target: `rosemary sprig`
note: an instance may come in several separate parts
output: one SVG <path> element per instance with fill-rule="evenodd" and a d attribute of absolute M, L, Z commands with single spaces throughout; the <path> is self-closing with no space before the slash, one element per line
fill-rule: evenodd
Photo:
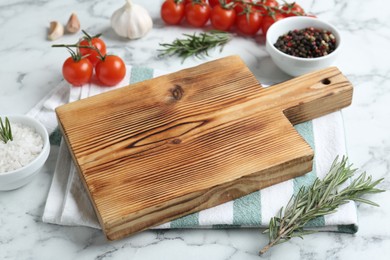
<path fill-rule="evenodd" d="M 342 184 L 354 175 L 357 169 L 351 169 L 352 165 L 347 165 L 347 158 L 343 157 L 340 163 L 337 157 L 332 165 L 330 170 L 323 180 L 317 178 L 313 184 L 308 188 L 302 187 L 296 195 L 292 197 L 285 208 L 281 208 L 277 216 L 271 218 L 268 229 L 263 232 L 269 234 L 269 243 L 258 253 L 263 254 L 273 246 L 287 241 L 294 237 L 301 237 L 307 234 L 315 233 L 317 231 L 304 230 L 305 225 L 310 221 L 318 217 L 330 214 L 337 211 L 337 207 L 350 201 L 355 201 L 377 206 L 379 205 L 367 199 L 360 198 L 362 195 L 383 192 L 384 190 L 375 188 L 383 179 L 373 181 L 371 176 L 366 176 L 365 172 L 355 179 L 345 188 L 340 188 L 341 183 Z"/>
<path fill-rule="evenodd" d="M 222 51 L 224 45 L 231 39 L 231 35 L 229 33 L 221 31 L 214 30 L 212 31 L 206 32 L 198 34 L 194 33 L 193 35 L 187 34 L 183 34 L 186 38 L 174 40 L 172 43 L 163 43 L 159 45 L 165 48 L 163 49 L 158 49 L 162 53 L 158 56 L 163 56 L 167 55 L 171 56 L 175 54 L 183 58 L 183 62 L 187 58 L 193 55 L 197 57 L 201 57 L 204 55 L 208 56 L 208 51 L 213 48 L 220 46 Z"/>
<path fill-rule="evenodd" d="M 10 123 L 8 117 L 5 117 L 5 122 L 3 125 L 3 121 L 1 117 L 0 118 L 0 139 L 5 143 L 6 143 L 13 140 L 12 131 Z"/>

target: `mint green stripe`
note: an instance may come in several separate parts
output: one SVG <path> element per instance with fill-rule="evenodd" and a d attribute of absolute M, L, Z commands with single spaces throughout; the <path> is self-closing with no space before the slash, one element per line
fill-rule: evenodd
<path fill-rule="evenodd" d="M 61 146 L 60 145 L 62 137 L 62 134 L 58 126 L 57 126 L 55 130 L 50 134 L 49 139 L 51 145 Z"/>
<path fill-rule="evenodd" d="M 294 126 L 298 132 L 310 146 L 315 152 L 315 145 L 314 138 L 313 125 L 312 121 L 308 121 Z M 316 170 L 315 159 L 314 157 L 312 171 L 302 176 L 294 178 L 294 194 L 296 194 L 302 186 L 309 187 L 315 180 L 317 176 Z M 304 227 L 316 227 L 325 226 L 325 217 L 319 217 L 309 222 Z"/>
<path fill-rule="evenodd" d="M 195 213 L 188 215 L 175 220 L 171 221 L 170 227 L 173 228 L 189 228 L 198 227 L 199 225 L 199 213 Z"/>
<path fill-rule="evenodd" d="M 295 128 L 298 132 L 310 146 L 313 150 L 315 150 L 314 137 L 312 121 L 308 121 L 294 126 Z M 294 194 L 296 194 L 302 186 L 308 187 L 309 186 L 313 183 L 317 176 L 315 167 L 315 163 L 313 159 L 313 167 L 312 171 L 302 176 L 294 178 Z"/>
<path fill-rule="evenodd" d="M 243 197 L 234 200 L 233 205 L 233 225 L 254 226 L 260 226 L 262 218 L 261 217 L 261 203 L 260 196 L 261 196 L 259 191 L 252 193 Z"/>
<path fill-rule="evenodd" d="M 241 225 L 225 224 L 214 224 L 216 225 L 212 225 L 212 229 L 229 229 L 227 228 L 234 229 L 241 228 Z"/>
<path fill-rule="evenodd" d="M 349 224 L 351 225 L 339 225 L 337 226 L 338 230 L 338 232 L 345 233 L 353 234 L 357 232 L 358 230 L 358 226 L 354 224 Z"/>
<path fill-rule="evenodd" d="M 145 80 L 153 78 L 153 69 L 149 68 L 137 67 L 133 67 L 131 70 L 130 84 L 136 83 Z"/>
<path fill-rule="evenodd" d="M 305 226 L 305 228 L 307 228 L 320 227 L 325 226 L 325 218 L 323 217 L 318 217 L 314 219 L 307 222 Z"/>

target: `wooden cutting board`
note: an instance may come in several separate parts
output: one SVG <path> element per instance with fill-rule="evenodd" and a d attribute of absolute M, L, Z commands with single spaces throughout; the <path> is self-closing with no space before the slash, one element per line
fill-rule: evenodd
<path fill-rule="evenodd" d="M 60 126 L 93 204 L 103 230 L 109 240 L 115 240 L 185 215 L 223 203 L 271 185 L 302 175 L 312 169 L 313 151 L 295 130 L 294 125 L 337 110 L 349 105 L 352 98 L 352 86 L 337 68 L 330 68 L 296 78 L 268 88 L 263 88 L 238 56 L 231 56 L 188 69 L 135 84 L 62 106 L 56 110 Z"/>

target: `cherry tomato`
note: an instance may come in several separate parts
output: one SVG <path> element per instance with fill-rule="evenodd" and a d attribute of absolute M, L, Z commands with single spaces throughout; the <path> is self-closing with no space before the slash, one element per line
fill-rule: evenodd
<path fill-rule="evenodd" d="M 249 7 L 250 6 L 246 3 L 250 3 L 253 1 L 249 0 L 244 0 L 242 1 L 236 2 L 236 4 L 234 8 L 236 12 L 237 15 L 239 15 L 243 13 L 245 9 Z"/>
<path fill-rule="evenodd" d="M 263 19 L 261 14 L 257 12 L 252 11 L 251 13 L 245 14 L 246 13 L 237 16 L 237 20 L 236 24 L 239 31 L 244 34 L 247 35 L 255 35 L 259 30 L 261 26 L 262 22 Z"/>
<path fill-rule="evenodd" d="M 213 6 L 219 5 L 220 5 L 220 4 L 219 0 L 208 0 L 209 4 L 213 9 L 215 7 Z"/>
<path fill-rule="evenodd" d="M 275 0 L 260 0 L 255 3 L 260 4 L 264 6 L 254 6 L 254 8 L 261 12 L 264 16 L 265 15 L 269 12 L 268 11 L 266 7 L 270 7 L 270 11 L 274 10 L 273 9 L 273 8 L 277 8 L 279 7 L 279 3 Z"/>
<path fill-rule="evenodd" d="M 236 17 L 236 13 L 234 9 L 226 9 L 219 5 L 217 5 L 212 9 L 211 14 L 210 20 L 213 27 L 218 30 L 227 31 L 231 28 L 235 21 Z"/>
<path fill-rule="evenodd" d="M 285 18 L 284 15 L 283 15 L 279 13 L 274 13 L 274 15 L 272 16 L 268 15 L 264 17 L 262 25 L 262 31 L 264 36 L 266 36 L 268 30 L 270 26 L 276 22 L 277 21 L 281 20 Z"/>
<path fill-rule="evenodd" d="M 184 6 L 185 8 L 184 2 L 179 2 L 176 0 L 166 0 L 163 4 L 161 8 L 161 16 L 164 22 L 171 25 L 175 25 L 180 23 L 184 17 Z"/>
<path fill-rule="evenodd" d="M 185 9 L 185 15 L 187 22 L 191 25 L 195 27 L 200 27 L 204 26 L 207 22 L 210 16 L 211 10 L 210 6 L 206 3 L 201 1 L 202 2 L 193 2 L 186 4 Z"/>
<path fill-rule="evenodd" d="M 100 52 L 102 56 L 106 55 L 106 46 L 105 42 L 101 39 L 96 37 L 91 38 L 87 37 L 87 38 L 83 40 L 78 44 L 81 46 L 92 46 L 96 47 Z M 80 54 L 83 56 L 88 55 L 87 57 L 91 62 L 93 66 L 97 66 L 96 65 L 100 59 L 99 57 L 100 57 L 97 51 L 92 49 L 87 48 L 83 48 L 81 47 L 80 50 Z"/>
<path fill-rule="evenodd" d="M 68 57 L 65 61 L 62 68 L 63 78 L 64 76 L 65 80 L 74 86 L 80 86 L 89 82 L 91 79 L 93 72 L 93 66 L 89 60 L 90 59 L 84 58 L 79 59 L 81 60 L 76 60 L 72 57 Z"/>
<path fill-rule="evenodd" d="M 282 14 L 286 17 L 296 16 L 300 16 L 305 15 L 304 9 L 299 5 L 294 2 L 294 3 L 289 4 L 287 3 L 284 4 L 281 9 L 285 12 Z"/>
<path fill-rule="evenodd" d="M 213 8 L 218 5 L 220 5 L 220 0 L 208 0 L 210 6 Z M 225 0 L 226 5 L 227 4 L 235 0 Z"/>
<path fill-rule="evenodd" d="M 96 75 L 99 81 L 104 85 L 109 86 L 113 86 L 119 83 L 125 77 L 126 71 L 126 67 L 123 61 L 120 57 L 113 55 L 107 55 L 101 60 L 97 63 L 95 69 Z"/>

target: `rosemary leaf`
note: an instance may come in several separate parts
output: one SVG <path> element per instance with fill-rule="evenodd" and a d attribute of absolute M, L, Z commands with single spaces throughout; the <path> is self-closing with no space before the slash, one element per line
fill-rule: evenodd
<path fill-rule="evenodd" d="M 324 216 L 336 212 L 339 206 L 350 201 L 354 201 L 371 205 L 378 206 L 378 204 L 366 199 L 360 197 L 366 194 L 373 194 L 385 191 L 375 187 L 384 180 L 382 179 L 373 181 L 371 176 L 367 176 L 365 172 L 352 181 L 347 187 L 340 189 L 340 185 L 344 183 L 355 174 L 356 169 L 351 169 L 352 165 L 347 165 L 347 158 L 343 157 L 340 163 L 336 157 L 328 174 L 321 180 L 317 178 L 309 188 L 302 187 L 295 196 L 292 197 L 285 208 L 281 208 L 276 217 L 271 218 L 268 229 L 263 232 L 269 234 L 269 243 L 259 253 L 264 254 L 273 246 L 287 241 L 294 237 L 302 237 L 308 234 L 315 233 L 315 231 L 310 231 L 304 230 L 305 225 L 310 221 L 318 217 Z"/>
<path fill-rule="evenodd" d="M 13 139 L 11 126 L 8 118 L 6 117 L 5 116 L 5 121 L 4 125 L 1 116 L 0 119 L 0 140 L 1 140 L 5 143 L 9 142 L 7 141 L 12 141 Z"/>
<path fill-rule="evenodd" d="M 220 51 L 222 51 L 224 45 L 231 39 L 231 35 L 226 32 L 213 30 L 213 31 L 198 34 L 194 33 L 193 35 L 187 34 L 183 34 L 186 38 L 174 40 L 172 43 L 163 43 L 159 45 L 164 48 L 157 50 L 161 52 L 159 56 L 167 56 L 177 55 L 183 59 L 183 62 L 187 58 L 191 56 L 195 56 L 201 58 L 204 56 L 208 56 L 208 51 L 213 48 L 220 47 Z"/>

